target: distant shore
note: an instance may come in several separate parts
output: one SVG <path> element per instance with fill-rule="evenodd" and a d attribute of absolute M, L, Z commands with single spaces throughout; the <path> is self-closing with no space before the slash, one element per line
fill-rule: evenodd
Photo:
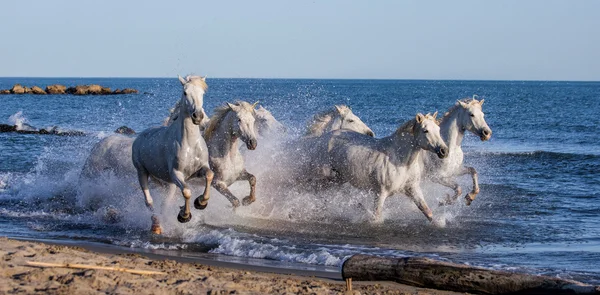
<path fill-rule="evenodd" d="M 205 264 L 180 262 L 158 257 L 148 258 L 145 254 L 129 253 L 118 254 L 110 251 L 96 251 L 79 247 L 48 244 L 0 238 L 0 270 L 0 293 L 23 293 L 80 294 L 103 293 L 161 294 L 165 293 L 192 294 L 228 294 L 232 292 L 236 294 L 338 294 L 346 292 L 345 282 L 333 279 L 320 278 L 293 270 L 277 269 L 278 273 L 265 272 L 258 267 L 244 265 L 238 268 L 230 268 Z M 353 294 L 459 294 L 457 293 L 412 287 L 390 282 L 353 282 Z M 32 262 L 81 264 L 147 271 L 159 271 L 167 274 L 156 274 L 142 275 L 110 270 L 75 269 L 62 267 L 41 268 L 27 265 L 28 262 Z"/>
<path fill-rule="evenodd" d="M 0 94 L 8 95 L 9 94 L 27 94 L 42 95 L 57 94 L 88 95 L 107 95 L 130 94 L 137 94 L 138 90 L 130 88 L 118 89 L 113 91 L 108 87 L 104 87 L 96 84 L 84 85 L 80 85 L 69 87 L 59 84 L 55 84 L 46 86 L 45 89 L 37 86 L 23 86 L 20 84 L 14 84 L 11 89 L 4 89 L 0 90 Z"/>

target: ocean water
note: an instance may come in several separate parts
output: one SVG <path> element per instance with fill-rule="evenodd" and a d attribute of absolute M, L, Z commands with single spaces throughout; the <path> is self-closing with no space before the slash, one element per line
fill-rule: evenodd
<path fill-rule="evenodd" d="M 141 94 L 110 96 L 68 96 L 0 95 L 0 123 L 26 122 L 36 127 L 58 126 L 62 129 L 85 131 L 85 137 L 0 133 L 0 236 L 104 243 L 180 255 L 208 255 L 217 259 L 241 259 L 247 263 L 270 264 L 335 271 L 349 254 L 362 253 L 386 256 L 424 256 L 498 269 L 555 276 L 600 284 L 600 143 L 600 82 L 583 82 L 339 80 L 208 79 L 209 89 L 205 97 L 205 109 L 210 115 L 213 108 L 227 101 L 237 100 L 258 101 L 289 129 L 286 138 L 293 138 L 302 133 L 305 122 L 315 113 L 337 104 L 347 104 L 380 137 L 387 136 L 400 124 L 420 112 L 446 111 L 458 99 L 476 94 L 485 100 L 483 109 L 494 134 L 489 142 L 483 142 L 469 133 L 464 140 L 465 162 L 479 171 L 481 192 L 470 207 L 461 202 L 451 206 L 438 207 L 437 202 L 451 191 L 433 183 L 424 182 L 422 186 L 436 218 L 445 222 L 443 228 L 429 224 L 411 201 L 402 195 L 387 199 L 383 225 L 372 225 L 363 204 L 373 203 L 368 194 L 348 186 L 317 192 L 277 185 L 286 175 L 275 175 L 273 167 L 282 164 L 272 157 L 278 139 L 259 139 L 258 150 L 246 152 L 247 169 L 258 177 L 257 202 L 234 212 L 228 202 L 216 190 L 206 211 L 194 210 L 192 222 L 179 224 L 175 217 L 183 199 L 162 206 L 163 237 L 149 235 L 150 217 L 135 179 L 123 179 L 106 173 L 91 181 L 82 181 L 78 175 L 92 146 L 122 124 L 139 131 L 160 124 L 180 95 L 181 87 L 177 79 L 158 79 L 0 78 L 0 89 L 10 88 L 14 83 L 43 86 L 56 83 L 68 85 L 96 83 L 114 88 L 138 88 Z M 248 194 L 247 184 L 239 182 L 231 189 L 240 199 Z M 118 208 L 120 217 L 116 222 L 105 219 L 108 208 Z M 158 187 L 151 190 L 157 203 L 166 193 Z M 460 182 L 465 192 L 471 189 L 469 177 L 461 177 Z"/>

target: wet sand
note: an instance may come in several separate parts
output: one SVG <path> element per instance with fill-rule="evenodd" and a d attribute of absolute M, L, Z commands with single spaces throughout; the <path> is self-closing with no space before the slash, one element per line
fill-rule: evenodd
<path fill-rule="evenodd" d="M 457 293 L 418 288 L 390 282 L 353 282 L 353 293 L 346 292 L 346 284 L 340 279 L 325 278 L 316 273 L 311 276 L 309 272 L 271 268 L 272 272 L 265 272 L 265 268 L 259 268 L 248 265 L 233 268 L 206 264 L 181 262 L 143 253 L 110 253 L 93 251 L 78 247 L 8 239 L 1 237 L 0 242 L 0 294 L 168 294 L 361 294 L 459 294 Z M 167 274 L 142 275 L 110 270 L 101 270 L 58 268 L 43 268 L 26 265 L 28 261 L 35 262 L 81 264 L 163 272 Z"/>

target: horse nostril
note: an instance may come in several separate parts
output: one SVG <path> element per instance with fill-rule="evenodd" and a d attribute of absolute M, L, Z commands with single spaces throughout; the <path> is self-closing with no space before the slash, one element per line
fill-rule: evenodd
<path fill-rule="evenodd" d="M 442 156 L 446 156 L 448 152 L 447 148 L 440 148 L 440 153 Z"/>
<path fill-rule="evenodd" d="M 485 136 L 489 136 L 491 133 L 491 131 L 487 130 L 483 130 L 483 135 Z"/>
<path fill-rule="evenodd" d="M 371 136 L 369 137 L 374 137 L 374 132 L 370 130 L 369 130 L 366 135 Z"/>

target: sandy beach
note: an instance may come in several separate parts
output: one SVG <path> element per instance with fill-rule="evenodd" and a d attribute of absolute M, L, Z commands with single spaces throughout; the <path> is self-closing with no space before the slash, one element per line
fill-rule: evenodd
<path fill-rule="evenodd" d="M 250 266 L 246 269 L 227 268 L 196 263 L 183 263 L 166 259 L 151 259 L 143 255 L 130 253 L 118 254 L 99 253 L 79 247 L 47 244 L 35 242 L 13 240 L 2 237 L 0 241 L 0 270 L 0 294 L 31 294 L 35 293 L 52 294 L 143 294 L 338 294 L 342 293 L 357 294 L 457 294 L 457 293 L 417 288 L 390 282 L 353 282 L 353 293 L 346 292 L 345 281 L 292 274 L 273 273 L 253 271 Z M 27 262 L 32 262 L 81 264 L 150 271 L 163 272 L 167 274 L 142 275 L 112 270 L 75 269 L 62 267 L 43 267 L 30 266 Z"/>

